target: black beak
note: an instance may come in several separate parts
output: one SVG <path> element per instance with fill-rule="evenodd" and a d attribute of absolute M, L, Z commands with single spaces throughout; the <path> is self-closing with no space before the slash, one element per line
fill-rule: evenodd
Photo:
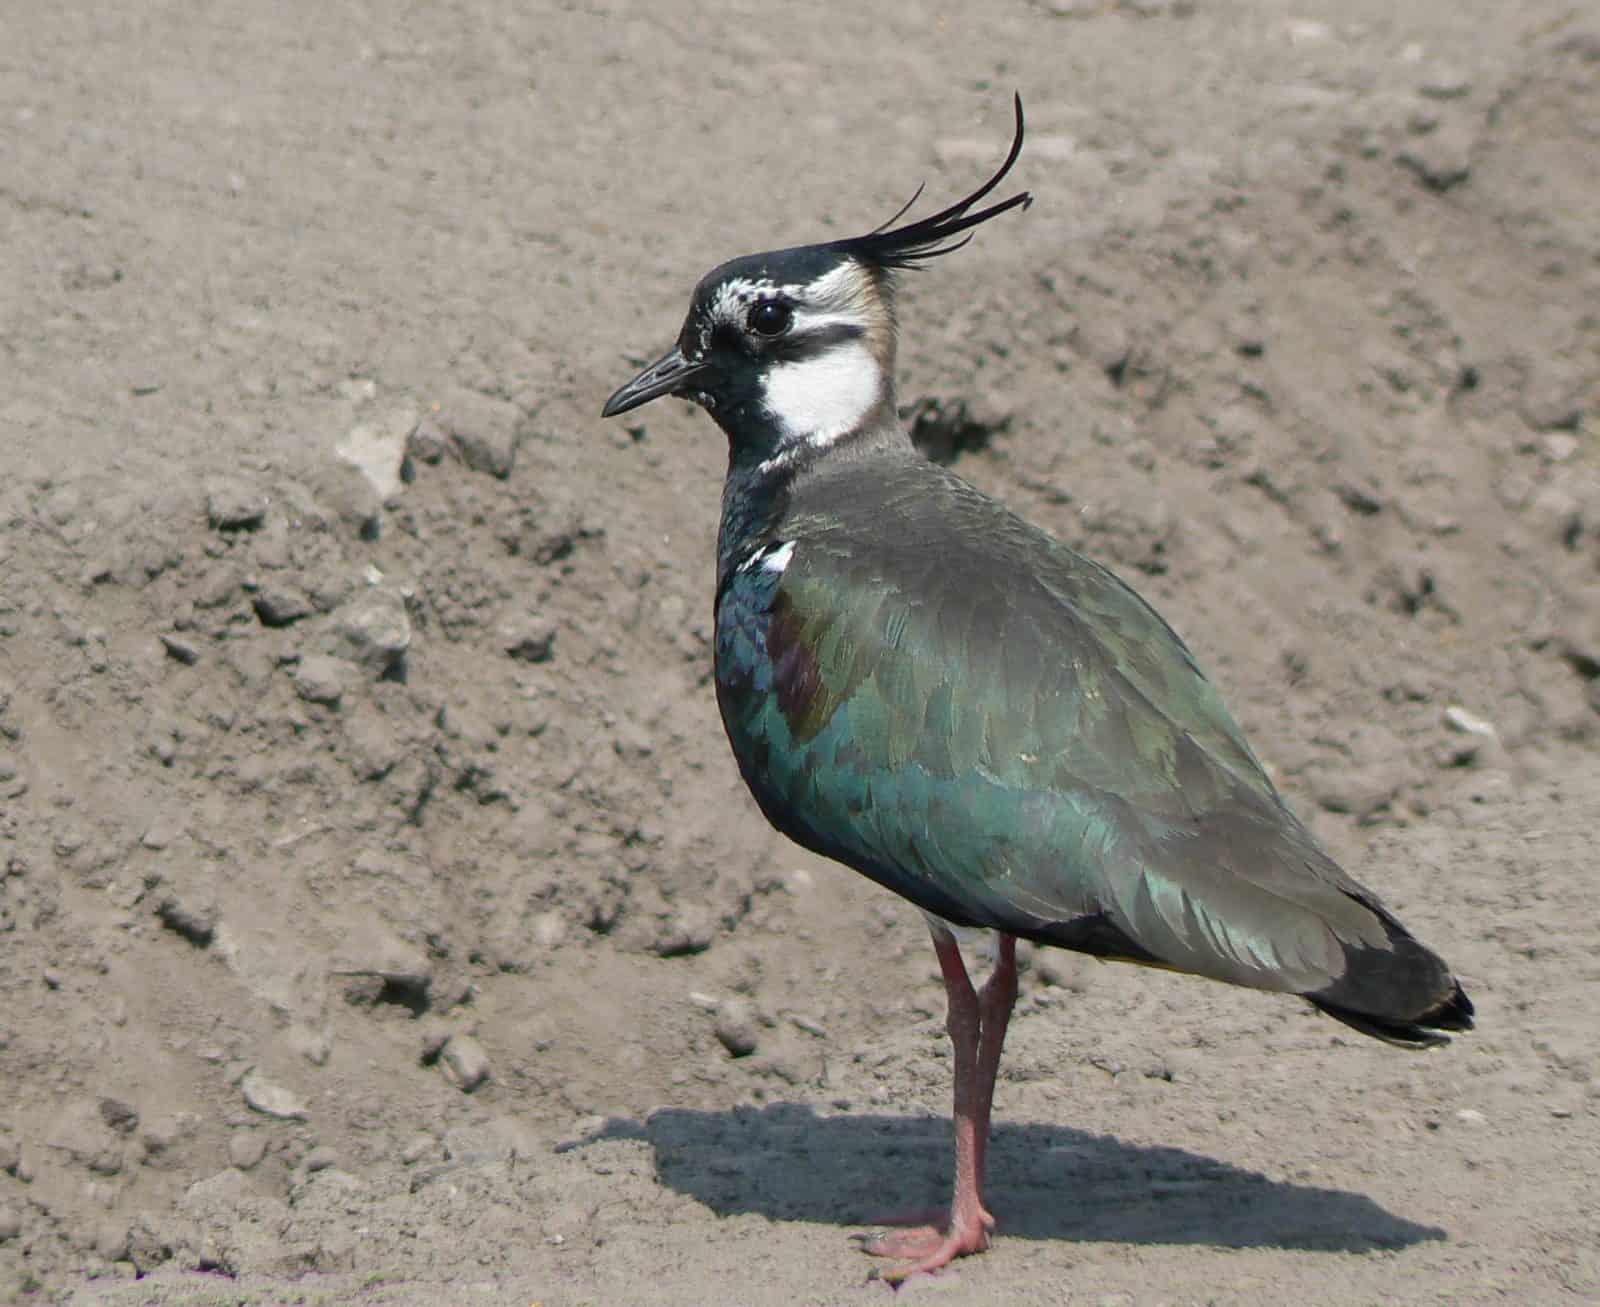
<path fill-rule="evenodd" d="M 601 417 L 608 418 L 627 412 L 663 395 L 681 393 L 690 381 L 704 370 L 705 364 L 690 361 L 675 347 L 614 393 L 603 407 Z"/>

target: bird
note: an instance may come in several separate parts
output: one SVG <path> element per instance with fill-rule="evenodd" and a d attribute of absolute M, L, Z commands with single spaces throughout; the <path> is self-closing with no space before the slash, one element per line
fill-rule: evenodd
<path fill-rule="evenodd" d="M 1354 1030 L 1402 1048 L 1429 1048 L 1473 1026 L 1474 1006 L 1446 963 L 1336 863 L 1289 808 L 1186 643 L 1128 584 L 917 451 L 898 415 L 895 386 L 897 277 L 970 243 L 978 227 L 1033 202 L 1027 191 L 981 206 L 1018 161 L 1025 134 L 1020 93 L 1012 143 L 1002 166 L 972 193 L 928 217 L 901 223 L 919 196 L 868 234 L 733 258 L 699 280 L 675 346 L 609 396 L 601 416 L 615 417 L 663 396 L 683 397 L 705 410 L 728 439 L 716 553 L 713 677 L 722 722 L 743 780 L 768 823 L 806 849 L 851 868 L 913 903 L 925 914 L 945 989 L 954 1073 L 954 1176 L 949 1207 L 862 1238 L 864 1250 L 896 1261 L 884 1277 L 895 1283 L 989 1248 L 996 1222 L 982 1198 L 992 1099 L 1007 1026 L 1018 992 L 1018 940 L 1301 997 Z M 958 927 L 994 932 L 993 972 L 976 988 L 961 954 Z"/>

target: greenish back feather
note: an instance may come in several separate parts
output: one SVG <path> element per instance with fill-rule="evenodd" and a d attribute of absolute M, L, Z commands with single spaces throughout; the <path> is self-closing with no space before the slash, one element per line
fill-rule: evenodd
<path fill-rule="evenodd" d="M 745 777 L 770 820 L 806 846 L 845 862 L 946 918 L 1270 989 L 1316 992 L 1341 979 L 1349 949 L 1387 948 L 1392 917 L 1327 857 L 1282 803 L 1239 729 L 1179 636 L 1124 583 L 932 464 L 905 460 L 886 484 L 849 462 L 795 489 L 780 534 L 796 546 L 781 577 L 756 568 L 730 577 L 718 606 L 717 684 L 724 719 Z"/>

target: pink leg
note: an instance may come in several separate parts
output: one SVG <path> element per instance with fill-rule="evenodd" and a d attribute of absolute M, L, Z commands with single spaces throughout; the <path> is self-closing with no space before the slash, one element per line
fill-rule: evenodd
<path fill-rule="evenodd" d="M 997 958 L 995 968 L 979 993 L 980 1035 L 977 1062 L 977 1100 L 979 1111 L 975 1133 L 977 1145 L 976 1175 L 980 1191 L 985 1181 L 986 1151 L 989 1140 L 992 1099 L 1005 1037 L 1018 992 L 1018 977 L 1015 959 L 1016 939 L 1001 932 L 997 937 Z"/>
<path fill-rule="evenodd" d="M 915 1274 L 937 1270 L 955 1258 L 987 1249 L 994 1219 L 980 1201 L 994 1082 L 1009 1017 L 1017 988 L 1014 938 L 1001 935 L 999 961 L 981 996 L 973 990 L 953 934 L 941 927 L 933 928 L 933 940 L 949 1001 L 947 1028 L 953 1045 L 955 1174 L 952 1200 L 944 1222 L 866 1238 L 861 1246 L 873 1255 L 910 1260 L 907 1265 L 891 1269 L 883 1278 L 895 1283 Z"/>

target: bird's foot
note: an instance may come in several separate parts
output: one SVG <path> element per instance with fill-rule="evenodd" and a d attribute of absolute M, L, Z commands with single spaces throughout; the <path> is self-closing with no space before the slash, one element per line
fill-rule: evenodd
<path fill-rule="evenodd" d="M 891 1231 L 855 1237 L 862 1250 L 870 1255 L 905 1262 L 884 1272 L 881 1278 L 896 1284 L 914 1275 L 941 1269 L 956 1258 L 987 1250 L 995 1223 L 994 1217 L 984 1208 L 978 1206 L 963 1212 L 920 1212 L 902 1217 L 891 1217 L 878 1223 L 907 1227 Z"/>

